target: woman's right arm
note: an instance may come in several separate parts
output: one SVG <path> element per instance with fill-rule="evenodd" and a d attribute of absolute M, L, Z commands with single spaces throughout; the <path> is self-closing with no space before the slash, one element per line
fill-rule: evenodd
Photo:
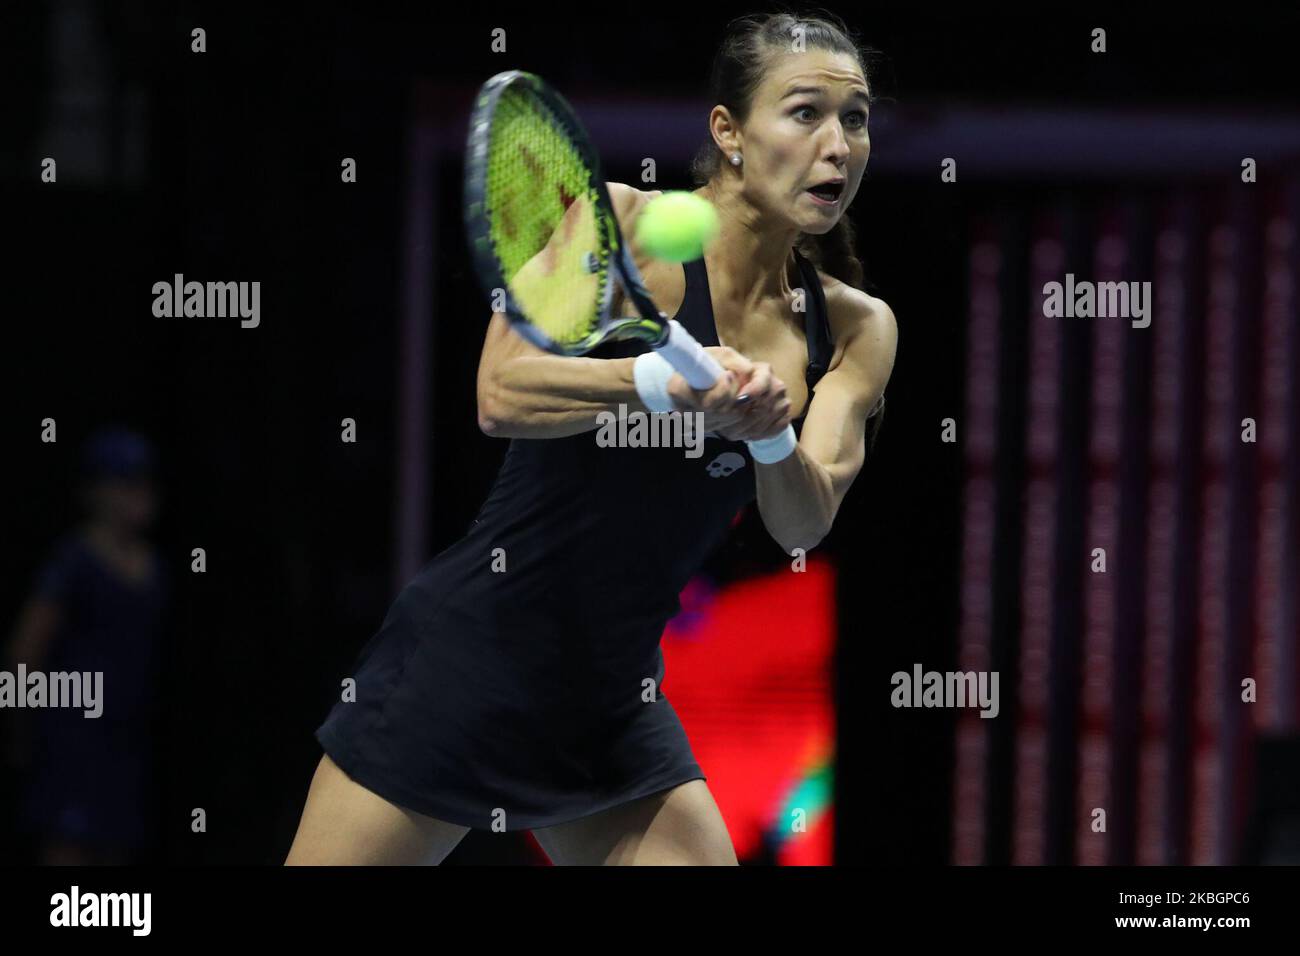
<path fill-rule="evenodd" d="M 477 393 L 479 426 L 484 433 L 493 437 L 548 438 L 577 434 L 598 428 L 597 415 L 606 410 L 617 414 L 620 403 L 630 410 L 647 411 L 636 391 L 633 375 L 633 358 L 601 359 L 555 355 L 542 350 L 515 333 L 504 313 L 496 312 L 490 322 L 478 370 Z"/>
<path fill-rule="evenodd" d="M 618 414 L 620 404 L 628 411 L 649 412 L 637 392 L 633 372 L 634 358 L 606 359 L 561 356 L 544 351 L 514 332 L 505 313 L 494 312 L 488 327 L 477 375 L 478 423 L 486 435 L 507 438 L 543 438 L 564 437 L 597 429 L 601 412 Z M 753 365 L 730 348 L 710 348 L 710 352 L 723 368 L 736 372 L 730 381 L 725 377 L 708 392 L 691 391 L 679 375 L 674 375 L 669 387 L 680 408 L 706 411 L 706 425 L 713 430 L 740 420 L 742 409 L 732 410 L 738 383 L 745 382 Z M 609 183 L 609 193 L 623 234 L 631 235 L 631 226 L 648 196 L 623 184 Z"/>
<path fill-rule="evenodd" d="M 605 359 L 571 358 L 542 350 L 511 329 L 510 321 L 503 312 L 493 312 L 478 365 L 478 427 L 486 434 L 501 438 L 559 438 L 597 429 L 596 416 L 607 410 L 616 414 L 622 404 L 629 411 L 647 411 L 639 396 L 632 375 L 632 359 Z M 607 183 L 618 224 L 625 227 L 640 205 L 640 192 L 620 183 Z"/>
<path fill-rule="evenodd" d="M 557 356 L 540 349 L 513 331 L 505 313 L 493 312 L 479 363 L 477 382 L 478 423 L 486 435 L 508 438 L 538 438 L 563 437 L 596 429 L 598 413 L 609 411 L 617 413 L 620 403 L 630 410 L 647 411 L 636 391 L 633 374 L 633 358 L 606 360 L 578 357 Z M 609 183 L 608 188 L 615 214 L 623 228 L 639 206 L 638 191 L 621 184 Z"/>
<path fill-rule="evenodd" d="M 512 330 L 505 314 L 493 313 L 478 371 L 477 394 L 479 427 L 488 436 L 508 438 L 554 438 L 583 433 L 600 427 L 597 416 L 606 411 L 618 415 L 620 404 L 629 412 L 650 413 L 637 392 L 633 372 L 634 358 L 608 359 L 560 356 L 541 350 Z M 753 363 L 729 347 L 710 347 L 705 349 L 729 374 L 707 391 L 692 390 L 679 373 L 674 373 L 667 388 L 679 410 L 704 412 L 705 431 L 726 431 L 767 414 L 778 396 L 756 392 L 750 404 L 735 404 L 737 391 L 757 381 L 756 372 L 769 369 L 765 363 Z"/>

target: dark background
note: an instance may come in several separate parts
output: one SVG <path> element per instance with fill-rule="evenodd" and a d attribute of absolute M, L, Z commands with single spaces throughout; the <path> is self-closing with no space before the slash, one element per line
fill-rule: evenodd
<path fill-rule="evenodd" d="M 287 850 L 319 750 L 312 737 L 345 671 L 393 597 L 396 377 L 408 139 L 418 82 L 440 95 L 450 122 L 466 114 L 474 87 L 502 68 L 532 69 L 569 95 L 702 97 L 708 61 L 727 17 L 764 6 L 655 4 L 641 13 L 615 7 L 587 19 L 548 7 L 474 15 L 432 5 L 392 12 L 332 4 L 49 4 L 7 6 L 0 80 L 6 106 L 0 185 L 6 231 L 3 441 L 10 479 L 0 557 L 0 619 L 9 627 L 53 538 L 76 519 L 71 480 L 78 441 L 103 422 L 130 422 L 160 447 L 163 502 L 156 538 L 178 580 L 157 750 L 162 770 L 154 860 L 279 863 Z M 899 350 L 881 439 L 824 546 L 841 564 L 836 861 L 851 863 L 945 863 L 951 858 L 952 712 L 892 710 L 885 690 L 889 674 L 918 660 L 940 670 L 956 667 L 963 447 L 937 441 L 940 418 L 960 415 L 964 393 L 968 223 L 973 209 L 1024 208 L 1065 190 L 1080 204 L 1129 185 L 990 175 L 956 186 L 940 184 L 937 170 L 889 167 L 890 139 L 873 117 L 873 164 L 852 211 L 868 276 L 899 318 Z M 881 118 L 956 104 L 1295 113 L 1294 13 L 1152 14 L 967 11 L 863 12 L 859 5 L 839 11 L 886 59 L 877 78 Z M 487 312 L 469 269 L 458 229 L 459 168 L 441 177 L 444 217 L 436 262 L 441 301 L 431 413 L 440 454 L 457 465 L 430 482 L 429 554 L 457 540 L 481 504 L 507 446 L 478 433 L 472 382 Z M 150 286 L 173 275 L 262 281 L 262 324 L 154 319 Z M 728 547 L 733 562 L 781 559 L 752 517 Z M 38 181 L 52 131 L 63 130 L 58 185 Z M 683 158 L 660 162 L 660 188 L 687 187 Z M 485 859 L 492 850 L 472 834 L 453 859 Z M 208 837 L 189 833 L 189 807 L 208 808 Z M 1111 52 L 1089 54 L 1088 30 L 1107 26 Z M 498 25 L 509 30 L 509 53 L 490 53 L 488 32 Z M 191 547 L 207 548 L 208 574 L 186 574 Z M 339 183 L 342 156 L 358 159 L 359 182 Z M 189 53 L 192 26 L 207 28 L 208 53 Z M 360 441 L 339 442 L 341 418 L 357 419 Z M 38 441 L 44 417 L 58 420 L 58 444 Z M 606 178 L 635 183 L 636 168 L 610 165 Z M 28 853 L 22 834 L 0 832 L 0 845 Z"/>

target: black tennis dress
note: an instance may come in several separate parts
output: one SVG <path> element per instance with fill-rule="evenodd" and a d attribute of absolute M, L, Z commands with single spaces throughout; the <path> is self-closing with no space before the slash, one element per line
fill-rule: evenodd
<path fill-rule="evenodd" d="M 395 804 L 448 822 L 477 829 L 524 830 L 565 823 L 694 779 L 706 779 L 665 692 L 660 638 L 666 623 L 680 610 L 678 595 L 712 550 L 722 543 L 737 512 L 756 496 L 754 465 L 745 443 L 705 437 L 702 457 L 688 459 L 683 448 L 601 448 L 591 431 L 565 438 L 512 440 L 494 485 L 466 537 L 434 557 L 399 594 L 353 668 L 357 700 L 336 703 L 315 736 L 349 777 Z M 796 251 L 802 286 L 810 291 L 806 318 L 809 391 L 830 364 L 832 346 L 822 288 L 813 265 Z M 676 318 L 705 346 L 718 346 L 704 259 L 685 264 L 686 294 Z M 594 357 L 623 358 L 647 351 L 642 342 L 601 345 Z"/>

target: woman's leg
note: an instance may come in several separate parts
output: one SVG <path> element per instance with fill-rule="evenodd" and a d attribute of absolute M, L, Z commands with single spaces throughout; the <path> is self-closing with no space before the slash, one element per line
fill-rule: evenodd
<path fill-rule="evenodd" d="M 534 836 L 556 865 L 737 865 L 737 859 L 724 822 L 705 781 L 697 779 L 572 822 L 533 830 Z"/>
<path fill-rule="evenodd" d="M 441 863 L 467 833 L 468 828 L 444 822 L 395 805 L 353 781 L 326 753 L 322 758 L 314 775 L 297 833 L 284 865 L 412 865 Z"/>

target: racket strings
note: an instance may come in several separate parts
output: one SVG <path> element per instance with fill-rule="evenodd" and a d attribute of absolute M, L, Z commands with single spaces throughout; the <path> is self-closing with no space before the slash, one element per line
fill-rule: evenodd
<path fill-rule="evenodd" d="M 487 165 L 486 204 L 493 246 L 511 293 L 529 320 L 562 347 L 576 346 L 596 332 L 610 277 L 610 236 L 602 217 L 589 167 L 560 122 L 543 102 L 524 89 L 510 88 L 503 92 L 494 113 Z"/>

